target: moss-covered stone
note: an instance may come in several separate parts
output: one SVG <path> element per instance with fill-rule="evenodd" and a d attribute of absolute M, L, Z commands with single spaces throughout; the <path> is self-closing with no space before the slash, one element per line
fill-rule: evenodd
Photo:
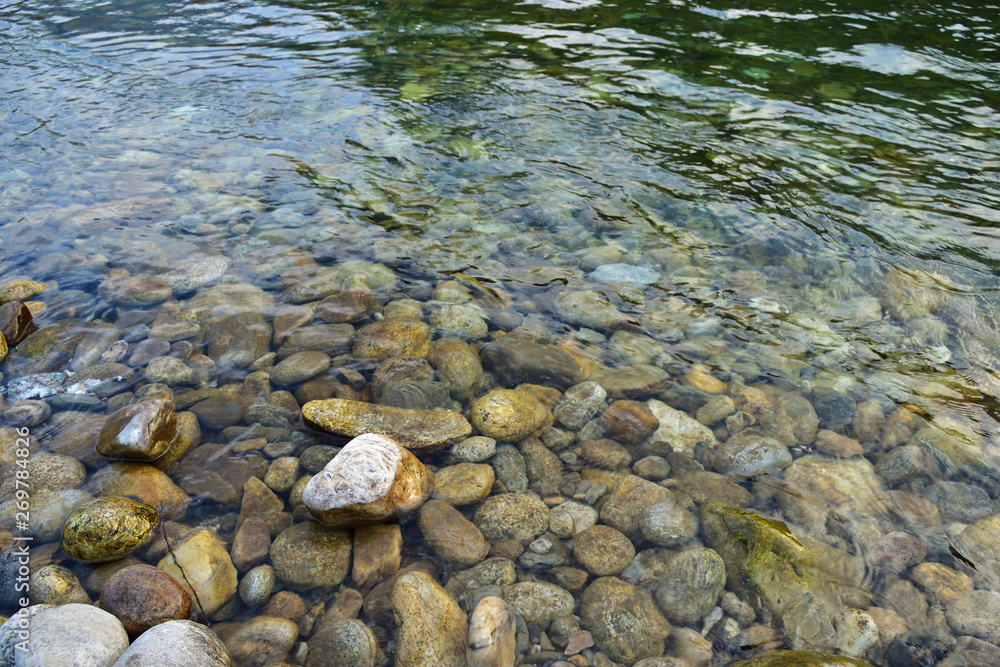
<path fill-rule="evenodd" d="M 61 545 L 68 556 L 87 563 L 99 563 L 121 558 L 135 551 L 153 539 L 155 529 L 159 524 L 158 512 L 152 507 L 129 498 L 112 496 L 94 500 L 76 509 L 68 518 L 63 528 Z"/>
<path fill-rule="evenodd" d="M 756 592 L 768 608 L 780 619 L 788 605 L 797 600 L 807 598 L 829 606 L 833 612 L 846 606 L 867 607 L 870 595 L 862 586 L 863 566 L 859 560 L 845 552 L 807 537 L 794 535 L 784 522 L 718 503 L 705 503 L 699 512 L 702 525 L 711 545 L 723 558 L 729 578 L 729 586 L 738 593 Z"/>

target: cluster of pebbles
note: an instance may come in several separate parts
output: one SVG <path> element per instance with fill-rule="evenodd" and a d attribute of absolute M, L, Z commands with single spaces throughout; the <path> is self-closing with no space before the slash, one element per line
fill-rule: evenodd
<path fill-rule="evenodd" d="M 425 302 L 407 298 L 391 268 L 358 260 L 294 271 L 278 295 L 249 284 L 221 281 L 227 263 L 208 257 L 176 275 L 136 276 L 110 269 L 96 292 L 115 317 L 84 318 L 88 295 L 24 279 L 0 288 L 0 358 L 6 397 L 0 405 L 0 544 L 0 603 L 9 616 L 18 611 L 16 537 L 32 537 L 29 620 L 34 664 L 122 665 L 503 666 L 611 667 L 831 665 L 950 666 L 1000 664 L 1000 475 L 983 449 L 932 424 L 917 409 L 823 385 L 773 380 L 682 360 L 670 346 L 638 327 L 595 291 L 566 289 L 552 307 L 570 327 L 561 334 L 517 313 L 503 293 L 472 280 L 441 280 Z M 24 427 L 30 430 L 31 521 L 27 531 L 17 525 L 15 454 Z M 0 626 L 0 655 L 10 663 L 22 615 Z M 641 286 L 623 264 L 600 270 Z M 726 341 L 706 334 L 697 343 L 709 349 Z"/>

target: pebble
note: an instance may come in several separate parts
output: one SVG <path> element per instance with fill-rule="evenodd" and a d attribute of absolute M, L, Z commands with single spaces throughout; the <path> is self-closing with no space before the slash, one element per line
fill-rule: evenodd
<path fill-rule="evenodd" d="M 970 635 L 994 644 L 1000 643 L 1000 593 L 984 590 L 975 590 L 956 595 L 948 602 L 946 616 L 947 622 L 958 635 Z"/>
<path fill-rule="evenodd" d="M 549 523 L 549 508 L 536 495 L 529 493 L 508 493 L 492 496 L 482 503 L 475 513 L 473 521 L 488 541 L 493 542 L 502 539 L 509 539 L 526 542 L 545 532 Z"/>
<path fill-rule="evenodd" d="M 652 455 L 644 457 L 634 464 L 632 470 L 633 474 L 647 480 L 657 482 L 666 478 L 670 475 L 671 469 L 669 462 L 664 457 Z"/>
<path fill-rule="evenodd" d="M 0 412 L 0 418 L 15 427 L 35 427 L 46 421 L 52 414 L 52 409 L 46 401 L 26 400 L 11 404 Z"/>
<path fill-rule="evenodd" d="M 715 606 L 724 589 L 726 581 L 726 569 L 722 558 L 712 549 L 698 548 L 680 552 L 672 557 L 655 593 L 656 599 L 667 618 L 672 622 L 683 625 L 690 625 L 700 622 Z"/>
<path fill-rule="evenodd" d="M 461 463 L 456 465 L 443 468 L 436 472 L 434 489 L 432 495 L 434 499 L 442 500 L 456 507 L 475 504 L 484 500 L 490 493 L 495 479 L 493 469 L 490 465 L 469 463 Z"/>
<path fill-rule="evenodd" d="M 478 602 L 470 617 L 467 647 L 467 659 L 469 667 L 513 667 L 516 657 L 516 622 L 513 610 L 503 599 L 495 596 L 486 596 Z"/>
<path fill-rule="evenodd" d="M 499 442 L 517 442 L 531 435 L 539 433 L 552 424 L 552 417 L 547 408 L 528 391 L 496 389 L 473 402 L 470 411 L 471 422 L 481 434 L 494 439 Z"/>
<path fill-rule="evenodd" d="M 224 642 L 228 652 L 235 664 L 260 667 L 284 660 L 298 638 L 298 626 L 288 619 L 272 616 L 262 615 L 250 619 L 239 626 Z"/>
<path fill-rule="evenodd" d="M 371 629 L 358 619 L 346 619 L 314 635 L 308 640 L 309 650 L 306 659 L 305 667 L 375 667 L 379 653 L 378 642 Z"/>
<path fill-rule="evenodd" d="M 647 591 L 614 577 L 603 577 L 595 581 L 586 588 L 581 597 L 580 616 L 584 626 L 590 631 L 597 646 L 614 661 L 633 664 L 645 658 L 661 656 L 664 652 L 665 640 L 673 628 L 661 614 Z"/>
<path fill-rule="evenodd" d="M 640 529 L 642 515 L 646 507 L 669 500 L 669 491 L 659 485 L 630 474 L 617 482 L 610 495 L 601 506 L 600 517 L 604 523 L 621 531 L 633 541 L 637 541 L 642 535 Z"/>
<path fill-rule="evenodd" d="M 434 554 L 455 567 L 464 568 L 472 566 L 486 558 L 490 548 L 479 528 L 467 519 L 456 509 L 447 503 L 440 500 L 431 500 L 421 507 L 418 517 L 418 523 L 427 546 Z"/>
<path fill-rule="evenodd" d="M 571 593 L 555 585 L 541 582 L 524 581 L 503 588 L 502 598 L 510 605 L 512 610 L 527 622 L 540 624 L 544 626 L 556 618 L 572 614 L 575 607 L 575 602 Z"/>
<path fill-rule="evenodd" d="M 365 434 L 355 438 L 345 445 L 323 470 L 310 480 L 303 491 L 303 502 L 312 515 L 328 526 L 346 528 L 384 521 L 399 516 L 419 507 L 429 496 L 434 486 L 434 475 L 412 454 L 389 437 L 373 434 Z"/>
<path fill-rule="evenodd" d="M 118 410 L 107 419 L 98 437 L 97 452 L 108 458 L 144 461 L 152 461 L 165 454 L 176 434 L 177 421 L 173 402 L 164 398 L 148 398 Z"/>
<path fill-rule="evenodd" d="M 67 568 L 53 564 L 47 564 L 36 569 L 32 572 L 28 581 L 31 603 L 38 604 L 62 605 L 71 603 L 90 604 L 91 601 L 76 575 Z"/>
<path fill-rule="evenodd" d="M 983 488 L 964 483 L 940 480 L 925 488 L 922 493 L 923 497 L 936 505 L 942 515 L 966 523 L 973 523 L 994 513 L 994 507 L 989 495 Z"/>
<path fill-rule="evenodd" d="M 573 540 L 573 553 L 581 565 L 591 574 L 598 577 L 620 574 L 635 555 L 635 549 L 630 540 L 620 531 L 605 525 L 595 525 L 576 534 Z"/>
<path fill-rule="evenodd" d="M 468 633 L 468 627 L 465 614 L 454 599 L 426 573 L 410 572 L 399 577 L 392 588 L 391 599 L 397 627 L 395 664 L 399 667 L 467 667 L 466 656 Z"/>
<path fill-rule="evenodd" d="M 632 462 L 632 457 L 628 450 L 619 444 L 612 440 L 602 438 L 597 440 L 588 440 L 580 444 L 580 456 L 585 460 L 601 468 L 612 470 L 619 470 L 628 466 Z"/>
<path fill-rule="evenodd" d="M 671 407 L 660 401 L 652 399 L 647 401 L 647 405 L 659 422 L 659 427 L 650 437 L 650 441 L 660 441 L 669 442 L 675 452 L 692 453 L 699 442 L 705 442 L 710 451 L 718 445 L 718 441 L 712 431 L 703 424 L 684 413 Z"/>
<path fill-rule="evenodd" d="M 151 541 L 159 524 L 158 512 L 152 507 L 125 497 L 111 496 L 91 501 L 75 509 L 66 520 L 62 532 L 61 545 L 64 552 L 72 558 L 88 563 L 100 563 L 122 558 L 134 552 Z"/>
<path fill-rule="evenodd" d="M 341 436 L 355 437 L 367 434 L 381 434 L 396 440 L 399 444 L 416 451 L 429 451 L 443 448 L 463 440 L 472 433 L 472 427 L 461 414 L 448 410 L 419 410 L 390 407 L 343 399 L 328 399 L 309 402 L 302 407 L 302 417 L 307 424 L 320 430 Z"/>
<path fill-rule="evenodd" d="M 357 528 L 353 532 L 353 556 L 352 579 L 355 586 L 362 589 L 373 585 L 389 577 L 399 569 L 403 542 L 399 524 L 374 524 Z"/>
<path fill-rule="evenodd" d="M 195 664 L 201 667 L 231 667 L 232 663 L 225 646 L 209 628 L 201 624 L 187 620 L 171 620 L 151 628 L 139 636 L 112 667 L 190 667 Z"/>
<path fill-rule="evenodd" d="M 271 595 L 275 584 L 275 574 L 272 566 L 264 564 L 254 568 L 245 574 L 238 587 L 238 593 L 241 599 L 248 607 L 253 608 L 263 605 Z"/>
<path fill-rule="evenodd" d="M 580 429 L 592 418 L 597 414 L 604 405 L 607 394 L 606 390 L 595 382 L 587 381 L 575 385 L 566 390 L 561 399 L 557 402 L 552 411 L 555 419 L 569 429 L 576 431 Z"/>
<path fill-rule="evenodd" d="M 344 580 L 349 568 L 352 542 L 350 532 L 335 530 L 313 522 L 295 524 L 281 532 L 275 539 L 270 549 L 270 559 L 277 576 L 289 589 L 300 591 L 319 589 L 332 590 Z"/>
<path fill-rule="evenodd" d="M 698 528 L 698 522 L 693 514 L 679 505 L 669 496 L 665 501 L 647 506 L 641 513 L 639 527 L 644 537 L 653 544 L 663 547 L 677 547 L 685 544 L 693 538 Z"/>
<path fill-rule="evenodd" d="M 550 511 L 549 528 L 556 536 L 565 539 L 570 538 L 595 525 L 598 520 L 598 512 L 588 505 L 573 501 L 567 501 L 556 506 Z"/>
<path fill-rule="evenodd" d="M 136 564 L 119 569 L 107 579 L 101 592 L 99 607 L 119 619 L 130 637 L 137 637 L 156 625 L 173 620 L 185 620 L 190 617 L 192 602 L 189 592 L 171 576 L 162 570 L 147 564 Z"/>
<path fill-rule="evenodd" d="M 420 321 L 408 319 L 386 319 L 367 325 L 359 330 L 352 352 L 355 357 L 381 359 L 389 357 L 426 357 L 430 349 L 431 327 Z"/>
<path fill-rule="evenodd" d="M 527 383 L 559 387 L 560 388 L 579 384 L 583 379 L 582 370 L 569 353 L 555 346 L 536 342 L 528 336 L 510 334 L 483 346 L 480 353 L 484 366 L 493 373 L 502 384 L 510 386 Z M 580 393 L 571 394 L 570 402 Z"/>
<path fill-rule="evenodd" d="M 23 654 L 14 652 L 18 659 L 7 664 L 70 667 L 102 667 L 113 664 L 129 646 L 128 636 L 118 619 L 105 611 L 88 604 L 71 603 L 40 610 L 31 617 L 27 641 L 28 659 L 21 658 Z"/>
<path fill-rule="evenodd" d="M 474 436 L 465 439 L 451 447 L 449 453 L 455 460 L 464 462 L 475 463 L 481 463 L 494 456 L 496 449 L 496 440 L 483 436 Z"/>
<path fill-rule="evenodd" d="M 773 474 L 792 464 L 792 456 L 787 447 L 777 440 L 745 429 L 709 452 L 709 461 L 717 473 L 745 479 L 763 475 Z"/>
<path fill-rule="evenodd" d="M 932 603 L 946 605 L 958 595 L 969 592 L 973 590 L 973 580 L 967 575 L 937 562 L 921 562 L 912 569 L 911 574 L 912 580 L 925 592 Z"/>
<path fill-rule="evenodd" d="M 817 450 L 825 454 L 841 458 L 849 458 L 853 456 L 860 456 L 864 454 L 864 450 L 859 442 L 853 439 L 829 430 L 819 430 L 816 435 L 815 446 Z"/>
<path fill-rule="evenodd" d="M 330 366 L 330 359 L 328 355 L 319 351 L 303 351 L 286 357 L 269 371 L 271 381 L 278 386 L 291 386 L 299 384 L 319 375 L 327 370 Z"/>

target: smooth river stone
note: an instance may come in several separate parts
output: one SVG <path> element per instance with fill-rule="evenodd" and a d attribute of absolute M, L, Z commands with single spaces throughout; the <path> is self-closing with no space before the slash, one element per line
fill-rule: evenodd
<path fill-rule="evenodd" d="M 534 342 L 522 336 L 509 335 L 483 346 L 480 353 L 484 365 L 496 375 L 501 382 L 511 385 L 530 383 L 566 387 L 580 383 L 583 379 L 583 372 L 570 355 L 558 347 Z"/>
<path fill-rule="evenodd" d="M 130 636 L 136 637 L 152 627 L 171 620 L 185 620 L 189 618 L 193 602 L 188 591 L 171 576 L 158 568 L 145 564 L 135 564 L 117 571 L 105 583 L 99 602 L 99 606 L 119 619 Z"/>
<path fill-rule="evenodd" d="M 31 616 L 26 653 L 13 648 L 10 662 L 3 660 L 2 664 L 22 667 L 105 667 L 113 664 L 128 647 L 128 637 L 119 620 L 107 612 L 87 604 L 72 603 L 43 609 Z"/>
<path fill-rule="evenodd" d="M 673 631 L 671 625 L 660 613 L 648 591 L 613 577 L 603 577 L 590 584 L 581 596 L 580 616 L 584 624 L 590 631 L 597 646 L 609 655 L 611 659 L 622 663 L 633 664 L 641 659 L 663 655 L 665 638 Z"/>
<path fill-rule="evenodd" d="M 89 502 L 73 511 L 67 519 L 62 532 L 61 544 L 64 552 L 72 558 L 88 563 L 101 563 L 125 557 L 151 541 L 159 521 L 158 513 L 153 507 L 124 497 L 105 497 Z"/>
<path fill-rule="evenodd" d="M 432 330 L 430 326 L 420 321 L 405 319 L 387 319 L 363 327 L 359 332 L 353 348 L 353 355 L 360 358 L 382 358 L 399 356 L 416 357 L 426 357 L 430 349 Z"/>
<path fill-rule="evenodd" d="M 516 641 L 516 626 L 514 613 L 504 600 L 495 596 L 487 596 L 480 600 L 473 611 L 470 619 L 467 649 L 467 659 L 470 667 L 512 667 L 515 661 Z"/>
<path fill-rule="evenodd" d="M 203 667 L 231 667 L 232 663 L 224 645 L 211 629 L 202 624 L 187 620 L 172 620 L 149 629 L 133 642 L 112 667 L 189 667 L 194 664 Z"/>
<path fill-rule="evenodd" d="M 674 409 L 659 400 L 652 399 L 647 401 L 647 405 L 659 421 L 659 427 L 650 437 L 650 441 L 664 441 L 670 443 L 674 452 L 691 454 L 698 442 L 705 442 L 711 449 L 719 445 L 718 441 L 710 429 L 685 413 Z"/>
<path fill-rule="evenodd" d="M 350 440 L 324 469 L 310 480 L 303 491 L 302 500 L 313 516 L 328 526 L 338 528 L 349 528 L 385 521 L 416 509 L 427 499 L 434 487 L 434 475 L 410 452 L 388 437 L 375 434 L 365 434 Z"/>
<path fill-rule="evenodd" d="M 397 624 L 395 666 L 400 667 L 467 667 L 466 656 L 468 628 L 465 614 L 454 599 L 428 574 L 420 572 L 409 572 L 396 580 L 392 590 L 392 607 Z"/>
<path fill-rule="evenodd" d="M 473 428 L 462 415 L 453 411 L 440 409 L 426 410 L 415 410 L 390 407 L 343 399 L 327 399 L 307 402 L 302 409 L 303 420 L 310 426 L 339 436 L 354 437 L 366 434 L 379 434 L 388 436 L 406 448 L 419 451 L 429 451 L 443 448 L 462 440 L 471 434 Z"/>
<path fill-rule="evenodd" d="M 149 398 L 123 408 L 111 415 L 105 423 L 98 438 L 97 452 L 108 458 L 142 461 L 152 461 L 165 454 L 176 434 L 177 421 L 173 403 L 165 398 Z"/>
<path fill-rule="evenodd" d="M 545 405 L 529 392 L 521 389 L 510 390 L 496 389 L 476 400 L 471 407 L 470 416 L 473 423 L 483 436 L 493 438 L 499 442 L 517 442 L 550 426 L 554 420 Z"/>

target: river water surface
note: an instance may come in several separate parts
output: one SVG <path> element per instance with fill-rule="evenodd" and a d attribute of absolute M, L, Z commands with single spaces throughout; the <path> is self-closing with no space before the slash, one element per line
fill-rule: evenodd
<path fill-rule="evenodd" d="M 753 494 L 752 509 L 796 525 L 867 561 L 871 608 L 891 609 L 911 633 L 926 627 L 964 636 L 943 618 L 950 598 L 910 585 L 918 598 L 887 594 L 922 558 L 887 573 L 871 563 L 889 532 L 910 533 L 934 561 L 993 589 L 961 535 L 966 525 L 991 517 L 1000 494 L 1000 43 L 997 4 L 963 2 L 531 0 L 503 3 L 474 0 L 344 2 L 137 0 L 51 2 L 27 0 L 0 3 L 0 286 L 25 278 L 46 283 L 36 324 L 108 322 L 123 329 L 181 312 L 198 289 L 226 283 L 255 285 L 276 297 L 325 266 L 352 259 L 386 265 L 399 280 L 380 300 L 411 298 L 425 303 L 425 318 L 441 303 L 435 287 L 453 279 L 476 299 L 489 333 L 430 319 L 439 337 L 458 334 L 478 345 L 519 325 L 573 353 L 581 365 L 654 365 L 668 370 L 673 381 L 656 396 L 692 416 L 716 394 L 739 396 L 739 382 L 797 394 L 811 401 L 822 428 L 857 439 L 881 493 L 898 492 L 931 504 L 940 518 L 929 536 L 900 517 L 858 516 L 853 505 L 836 518 L 863 526 L 855 531 L 811 525 L 759 478 L 690 451 L 692 464 L 727 473 Z M 123 269 L 135 276 L 171 277 L 172 300 L 148 310 L 115 303 L 99 288 L 109 272 Z M 723 636 L 719 619 L 707 636 L 717 665 L 754 655 L 746 629 Z M 72 348 L 61 361 L 38 364 L 25 353 L 1 366 L 4 385 L 30 373 L 71 370 Z M 231 541 L 233 524 L 192 486 L 187 525 L 207 521 Z M 364 396 L 375 365 L 332 354 L 338 379 Z M 909 444 L 925 462 L 895 477 L 883 459 Z M 761 612 L 756 623 L 775 628 L 770 646 L 794 646 L 777 613 Z M 404 565 L 426 552 L 417 528 L 404 522 Z M 217 359 L 202 384 L 222 387 L 243 377 Z M 344 443 L 291 424 L 299 445 Z M 786 443 L 793 458 L 829 456 L 794 437 Z M 858 656 L 888 665 L 886 635 Z M 48 422 L 34 427 L 42 446 L 70 426 Z M 55 402 L 55 410 L 105 411 L 105 403 Z M 552 582 L 545 566 L 523 566 L 518 576 Z M 569 474 L 591 466 L 556 446 Z M 375 633 L 390 660 L 394 646 L 390 624 Z M 226 443 L 220 432 L 202 423 L 202 442 Z M 985 505 L 983 512 L 948 510 L 971 498 Z M 232 606 L 230 621 L 242 622 L 257 612 Z M 724 442 L 738 427 L 709 423 Z M 470 397 L 452 394 L 454 410 L 467 410 Z M 844 653 L 832 640 L 803 646 Z M 528 624 L 529 644 L 538 646 L 541 626 Z M 690 492 L 682 496 L 695 514 L 703 500 Z M 634 460 L 657 452 L 630 447 Z M 688 547 L 709 544 L 703 532 Z"/>

